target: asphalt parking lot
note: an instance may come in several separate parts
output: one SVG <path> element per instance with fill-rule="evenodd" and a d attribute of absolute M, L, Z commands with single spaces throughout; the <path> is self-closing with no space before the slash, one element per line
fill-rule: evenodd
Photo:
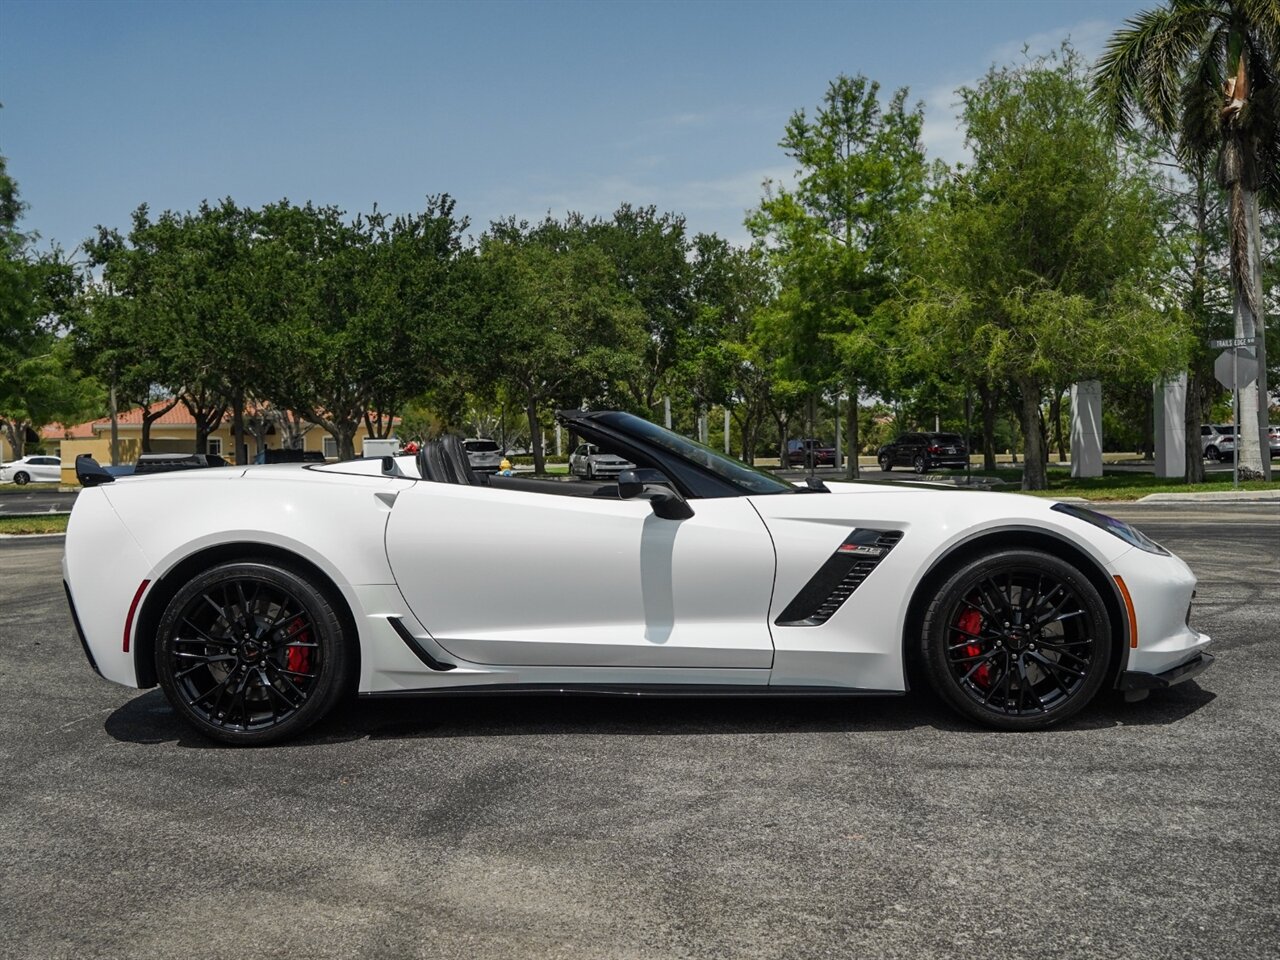
<path fill-rule="evenodd" d="M 999 734 L 967 727 L 924 697 L 838 701 L 636 701 L 537 698 L 372 702 L 351 705 L 300 742 L 257 751 L 215 747 L 186 731 L 157 691 L 133 692 L 94 677 L 74 638 L 59 584 L 60 540 L 0 541 L 0 956 L 13 957 L 872 958 L 1276 958 L 1280 942 L 1280 504 L 1110 507 L 1183 556 L 1201 578 L 1192 622 L 1216 638 L 1217 664 L 1197 681 L 1134 705 L 1109 698 L 1066 727 L 1039 734 Z"/>

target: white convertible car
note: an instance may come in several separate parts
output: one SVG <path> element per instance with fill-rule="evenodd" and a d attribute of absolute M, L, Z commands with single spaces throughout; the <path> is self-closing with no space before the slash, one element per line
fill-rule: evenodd
<path fill-rule="evenodd" d="M 1073 505 L 1028 497 L 910 485 L 788 483 L 624 412 L 570 412 L 559 417 L 578 436 L 637 465 L 610 482 L 474 475 L 456 437 L 428 443 L 418 454 L 338 463 L 228 467 L 113 480 L 87 457 L 76 464 L 84 489 L 70 518 L 63 569 L 73 618 L 92 667 L 109 680 L 141 689 L 160 684 L 177 712 L 205 735 L 230 743 L 261 744 L 292 736 L 320 719 L 345 695 L 443 695 L 520 692 L 683 695 L 880 695 L 904 692 L 911 665 L 945 702 L 973 721 L 1004 729 L 1040 728 L 1076 714 L 1104 687 L 1125 689 L 1134 698 L 1196 675 L 1210 664 L 1208 638 L 1188 625 L 1195 580 L 1186 564 L 1128 525 Z"/>

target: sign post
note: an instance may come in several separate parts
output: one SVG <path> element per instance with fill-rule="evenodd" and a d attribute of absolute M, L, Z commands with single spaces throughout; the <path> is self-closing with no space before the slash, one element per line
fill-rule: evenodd
<path fill-rule="evenodd" d="M 1239 480 L 1239 456 L 1241 447 L 1239 390 L 1253 381 L 1257 375 L 1257 361 L 1251 350 L 1247 351 L 1243 359 L 1240 354 L 1240 350 L 1254 345 L 1255 339 L 1251 337 L 1237 337 L 1209 341 L 1209 346 L 1214 349 L 1230 349 L 1232 354 L 1229 372 L 1221 361 L 1225 359 L 1225 353 L 1219 357 L 1219 361 L 1215 363 L 1215 373 L 1219 382 L 1233 392 L 1233 429 L 1234 433 L 1233 452 L 1233 489 L 1238 488 Z M 1266 445 L 1266 438 L 1262 438 L 1262 443 Z"/>

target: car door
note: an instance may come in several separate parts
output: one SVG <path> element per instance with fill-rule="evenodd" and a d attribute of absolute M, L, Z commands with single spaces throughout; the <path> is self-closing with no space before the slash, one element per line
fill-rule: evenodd
<path fill-rule="evenodd" d="M 422 482 L 398 495 L 389 519 L 385 543 L 390 564 L 409 608 L 440 645 L 460 659 L 479 664 L 520 666 L 675 668 L 770 668 L 774 652 L 767 617 L 775 569 L 773 545 L 763 521 L 744 498 L 693 500 L 694 517 L 671 521 L 655 516 L 647 501 Z"/>
<path fill-rule="evenodd" d="M 40 460 L 40 474 L 43 479 L 49 482 L 57 482 L 61 480 L 60 459 L 52 457 L 42 457 Z"/>

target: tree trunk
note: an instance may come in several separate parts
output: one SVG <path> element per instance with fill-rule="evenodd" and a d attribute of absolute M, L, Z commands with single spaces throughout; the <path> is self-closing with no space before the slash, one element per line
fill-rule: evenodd
<path fill-rule="evenodd" d="M 528 394 L 526 398 L 526 413 L 529 427 L 530 447 L 534 461 L 534 474 L 543 474 L 545 470 L 545 459 L 542 446 L 542 439 L 538 416 L 536 401 L 532 394 Z"/>
<path fill-rule="evenodd" d="M 1237 214 L 1243 218 L 1243 236 L 1238 238 L 1245 244 L 1238 262 L 1233 250 L 1232 265 L 1233 272 L 1240 271 L 1234 299 L 1236 336 L 1255 338 L 1253 352 L 1257 360 L 1258 372 L 1254 381 L 1240 390 L 1240 435 L 1237 452 L 1239 466 L 1257 471 L 1267 480 L 1272 479 L 1268 436 L 1269 398 L 1267 384 L 1264 309 L 1258 193 L 1238 183 L 1233 189 L 1231 208 L 1233 245 L 1237 242 Z M 1237 192 L 1239 196 L 1239 215 L 1237 211 Z"/>
<path fill-rule="evenodd" d="M 1054 434 L 1054 441 L 1058 454 L 1058 463 L 1065 463 L 1067 459 L 1067 454 L 1062 421 L 1062 413 L 1063 399 L 1067 392 L 1055 387 L 1050 405 L 1050 417 Z"/>
<path fill-rule="evenodd" d="M 994 443 L 997 407 L 997 392 L 984 382 L 978 384 L 982 413 L 982 433 L 983 467 L 984 471 L 994 471 L 996 467 L 996 453 Z"/>
<path fill-rule="evenodd" d="M 1201 439 L 1202 405 L 1201 393 L 1202 389 L 1199 377 L 1193 368 L 1188 373 L 1184 413 L 1185 457 L 1185 483 L 1190 484 L 1204 483 L 1204 470 Z"/>
<path fill-rule="evenodd" d="M 1022 378 L 1017 381 L 1020 393 L 1021 426 L 1024 438 L 1024 456 L 1022 490 L 1047 490 L 1047 478 L 1045 462 L 1045 453 L 1041 430 L 1041 389 L 1037 382 L 1028 378 Z"/>
<path fill-rule="evenodd" d="M 141 453 L 151 453 L 151 430 L 156 421 L 171 410 L 177 405 L 178 401 L 175 397 L 158 409 L 153 409 L 149 403 L 143 403 L 142 408 L 141 443 Z"/>
<path fill-rule="evenodd" d="M 776 420 L 779 432 L 779 464 L 780 468 L 784 468 L 788 467 L 787 447 L 789 438 L 788 421 L 786 417 L 777 417 Z"/>
<path fill-rule="evenodd" d="M 358 424 L 348 423 L 339 424 L 339 430 L 336 436 L 338 443 L 340 461 L 355 459 L 354 438 Z"/>
<path fill-rule="evenodd" d="M 247 453 L 247 445 L 245 441 L 244 406 L 244 396 L 243 391 L 237 391 L 233 399 L 233 432 L 234 462 L 238 465 L 244 465 L 248 462 Z"/>

